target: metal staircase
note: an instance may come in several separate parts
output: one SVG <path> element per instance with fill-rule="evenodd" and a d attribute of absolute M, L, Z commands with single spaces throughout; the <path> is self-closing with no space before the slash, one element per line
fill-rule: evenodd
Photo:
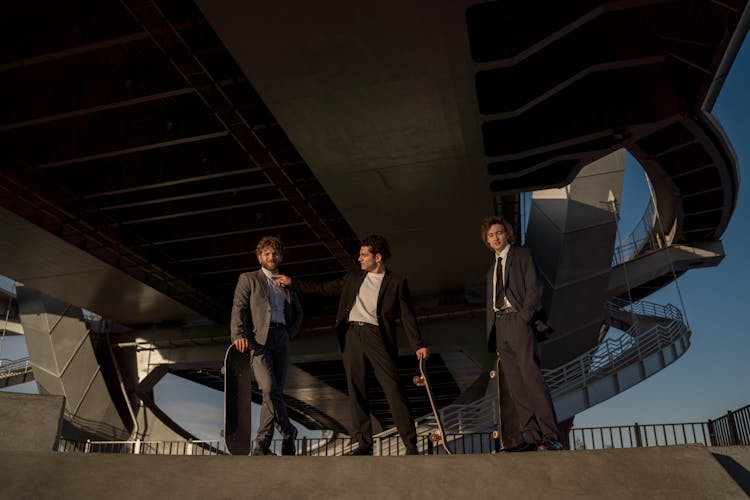
<path fill-rule="evenodd" d="M 33 370 L 28 357 L 27 357 L 16 360 L 0 359 L 0 387 L 7 387 L 34 380 Z"/>
<path fill-rule="evenodd" d="M 559 420 L 563 420 L 613 396 L 650 376 L 673 362 L 686 352 L 690 344 L 690 331 L 679 309 L 672 305 L 663 306 L 647 302 L 629 304 L 619 299 L 611 299 L 608 304 L 608 312 L 622 325 L 629 324 L 628 328 L 615 338 L 607 338 L 600 345 L 565 364 L 554 369 L 542 371 L 550 390 Z M 486 396 L 471 403 L 450 405 L 441 409 L 440 413 L 449 442 L 460 434 L 486 432 L 496 427 L 498 416 L 498 404 L 495 390 L 489 387 Z M 427 436 L 437 428 L 433 414 L 428 414 L 416 420 L 417 436 Z M 390 429 L 377 435 L 376 439 L 390 439 L 399 446 L 399 452 L 403 452 L 403 444 L 391 438 L 398 436 L 396 429 Z M 426 440 L 420 438 L 420 444 Z"/>

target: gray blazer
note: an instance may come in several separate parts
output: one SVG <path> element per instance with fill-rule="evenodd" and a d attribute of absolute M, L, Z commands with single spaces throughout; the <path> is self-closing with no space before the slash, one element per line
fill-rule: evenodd
<path fill-rule="evenodd" d="M 271 315 L 270 294 L 269 285 L 263 271 L 260 269 L 253 272 L 247 272 L 240 275 L 235 290 L 230 324 L 231 340 L 233 341 L 239 338 L 248 338 L 251 348 L 257 344 L 264 345 L 267 340 Z M 290 337 L 294 337 L 299 331 L 303 317 L 301 305 L 296 292 L 288 289 L 284 289 L 286 297 L 284 313 L 286 321 L 286 329 Z"/>

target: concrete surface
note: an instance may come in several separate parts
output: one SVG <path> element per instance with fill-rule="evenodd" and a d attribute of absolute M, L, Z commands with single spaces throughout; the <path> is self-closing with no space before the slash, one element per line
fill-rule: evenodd
<path fill-rule="evenodd" d="M 109 500 L 140 498 L 221 499 L 257 498 L 272 499 L 300 498 L 309 499 L 351 498 L 363 499 L 419 498 L 484 499 L 494 498 L 555 499 L 715 499 L 746 498 L 745 494 L 713 457 L 710 450 L 700 446 L 673 446 L 667 447 L 590 451 L 539 452 L 491 455 L 375 457 L 189 457 L 8 451 L 0 453 L 0 470 L 3 476 L 0 498 L 105 498 Z"/>
<path fill-rule="evenodd" d="M 51 451 L 56 449 L 62 421 L 65 397 L 61 396 L 23 394 L 14 393 L 0 392 L 0 455 L 7 450 L 42 451 Z M 0 469 L 0 477 L 4 475 Z"/>
<path fill-rule="evenodd" d="M 715 458 L 745 492 L 750 498 L 750 446 L 731 446 L 729 447 L 713 447 L 709 448 Z"/>

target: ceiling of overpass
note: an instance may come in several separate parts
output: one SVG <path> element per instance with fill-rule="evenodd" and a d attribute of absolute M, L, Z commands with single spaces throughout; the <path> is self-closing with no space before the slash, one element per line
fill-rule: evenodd
<path fill-rule="evenodd" d="M 226 319 L 237 274 L 258 265 L 251 251 L 261 234 L 279 234 L 291 248 L 284 269 L 290 275 L 316 279 L 333 278 L 352 265 L 358 238 L 373 231 L 387 235 L 394 249 L 393 267 L 408 273 L 414 293 L 440 302 L 460 302 L 482 280 L 486 259 L 476 234 L 479 220 L 494 211 L 494 195 L 567 184 L 582 166 L 618 148 L 629 147 L 647 169 L 680 179 L 665 183 L 664 190 L 692 192 L 696 216 L 685 223 L 696 238 L 719 237 L 735 204 L 737 178 L 710 168 L 727 159 L 721 147 L 709 151 L 704 162 L 680 171 L 684 161 L 675 162 L 675 129 L 688 130 L 678 144 L 706 149 L 701 131 L 691 131 L 693 117 L 709 109 L 747 27 L 746 2 L 643 1 L 403 2 L 385 0 L 361 9 L 358 3 L 271 2 L 164 0 L 3 1 L 0 12 L 0 205 L 24 220 L 201 315 L 220 321 Z M 189 314 L 175 306 L 159 318 L 162 302 L 130 288 L 121 298 L 124 323 L 177 319 Z M 48 246 L 39 284 L 63 279 L 65 263 L 54 258 L 67 252 Z M 331 303 L 321 301 L 307 311 L 331 312 Z M 7 250 L 34 252 L 34 241 Z M 709 193 L 700 189 L 707 180 L 716 184 Z"/>

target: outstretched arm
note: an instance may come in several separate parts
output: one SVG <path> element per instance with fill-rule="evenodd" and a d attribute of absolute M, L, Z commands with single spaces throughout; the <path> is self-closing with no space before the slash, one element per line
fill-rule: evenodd
<path fill-rule="evenodd" d="M 273 277 L 276 284 L 282 287 L 289 287 L 303 294 L 310 294 L 328 296 L 333 296 L 341 294 L 343 287 L 345 277 L 335 280 L 327 282 L 311 282 L 299 280 L 293 280 L 290 276 L 281 274 Z"/>

